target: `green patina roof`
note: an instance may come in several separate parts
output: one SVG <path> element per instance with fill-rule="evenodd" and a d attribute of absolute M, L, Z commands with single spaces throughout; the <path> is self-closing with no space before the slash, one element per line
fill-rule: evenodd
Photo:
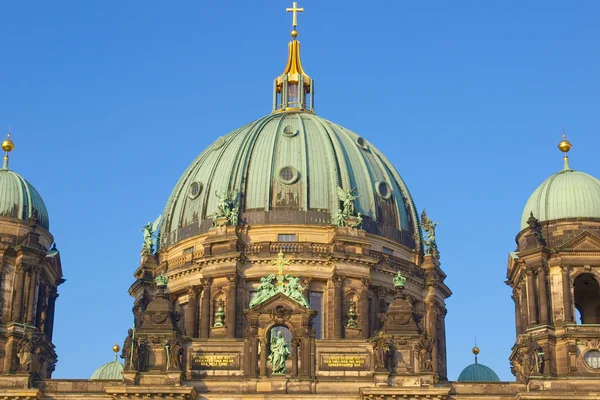
<path fill-rule="evenodd" d="M 466 367 L 460 374 L 457 381 L 462 382 L 500 382 L 500 380 L 496 373 L 490 368 L 477 362 Z"/>
<path fill-rule="evenodd" d="M 16 218 L 22 220 L 26 220 L 33 215 L 34 210 L 37 212 L 38 224 L 47 230 L 49 229 L 49 219 L 47 209 L 41 196 L 33 186 L 18 174 L 3 167 L 0 171 L 0 216 Z"/>
<path fill-rule="evenodd" d="M 120 380 L 123 378 L 121 373 L 124 367 L 122 363 L 117 361 L 116 354 L 114 361 L 105 364 L 98 368 L 93 374 L 91 378 L 93 380 Z"/>
<path fill-rule="evenodd" d="M 535 218 L 541 221 L 579 217 L 600 218 L 600 181 L 591 175 L 569 169 L 565 169 L 547 178 L 533 193 L 528 200 L 524 209 L 521 221 L 521 230 L 528 227 L 527 221 L 532 211 Z"/>
<path fill-rule="evenodd" d="M 355 201 L 355 209 L 364 217 L 400 231 L 414 242 L 415 233 L 419 235 L 417 214 L 410 194 L 401 177 L 387 159 L 371 144 L 354 132 L 311 113 L 291 112 L 270 114 L 219 138 L 196 158 L 181 177 L 167 202 L 161 226 L 161 236 L 169 246 L 185 238 L 184 234 L 217 211 L 218 199 L 214 192 L 235 191 L 242 193 L 241 212 L 252 211 L 291 210 L 306 212 L 318 212 L 324 215 L 333 215 L 338 208 L 337 187 L 345 189 L 356 188 L 359 197 Z M 296 174 L 288 183 L 279 174 L 286 167 L 291 167 Z M 391 191 L 386 202 L 377 190 L 382 181 Z M 190 190 L 195 181 L 202 190 L 191 195 Z M 323 217 L 321 223 L 327 224 L 331 221 Z M 287 221 L 277 220 L 272 223 L 284 223 Z"/>

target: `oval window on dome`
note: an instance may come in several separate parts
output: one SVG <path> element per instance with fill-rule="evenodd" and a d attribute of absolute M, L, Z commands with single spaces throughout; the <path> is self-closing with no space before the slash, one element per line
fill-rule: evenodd
<path fill-rule="evenodd" d="M 225 142 L 225 140 L 223 137 L 219 137 L 215 142 L 213 146 L 213 150 L 217 150 L 224 146 Z"/>
<path fill-rule="evenodd" d="M 358 146 L 359 147 L 364 150 L 368 150 L 369 147 L 367 142 L 364 138 L 359 136 L 360 137 L 357 137 L 355 141 Z"/>
<path fill-rule="evenodd" d="M 191 199 L 196 199 L 201 193 L 203 189 L 203 185 L 200 181 L 195 181 L 190 184 L 188 191 L 188 197 Z"/>
<path fill-rule="evenodd" d="M 286 167 L 281 168 L 278 175 L 280 181 L 285 184 L 291 184 L 295 183 L 298 179 L 299 178 L 299 174 L 298 172 L 294 167 L 290 166 L 284 166 Z"/>
<path fill-rule="evenodd" d="M 380 181 L 376 183 L 376 190 L 379 196 L 383 198 L 384 199 L 389 199 L 391 195 L 391 189 L 389 185 L 385 182 L 384 181 Z"/>
<path fill-rule="evenodd" d="M 298 134 L 298 130 L 294 127 L 290 125 L 288 125 L 283 128 L 283 135 L 289 137 L 293 137 L 297 135 Z"/>
<path fill-rule="evenodd" d="M 600 369 L 600 351 L 596 350 L 590 350 L 585 354 L 584 359 L 587 366 L 593 369 Z"/>

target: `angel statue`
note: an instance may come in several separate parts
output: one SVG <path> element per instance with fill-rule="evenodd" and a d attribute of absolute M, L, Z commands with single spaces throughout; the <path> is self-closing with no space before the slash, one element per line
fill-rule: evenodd
<path fill-rule="evenodd" d="M 338 208 L 333 219 L 333 224 L 339 226 L 345 226 L 356 227 L 360 225 L 362 221 L 362 217 L 360 213 L 355 215 L 354 201 L 359 197 L 355 187 L 346 191 L 340 187 L 337 188 Z M 355 217 L 356 222 L 350 223 L 347 221 L 349 217 Z"/>
<path fill-rule="evenodd" d="M 439 259 L 439 253 L 435 237 L 435 229 L 439 222 L 434 222 L 429 219 L 426 214 L 426 210 L 423 210 L 421 216 L 421 225 L 423 229 L 427 234 L 428 239 L 425 244 L 427 245 L 426 254 L 431 255 Z"/>
<path fill-rule="evenodd" d="M 157 231 L 161 220 L 161 215 L 153 223 L 149 222 L 143 226 L 141 232 L 143 232 L 143 244 L 141 253 L 142 257 L 145 254 L 154 254 L 154 250 L 155 246 L 158 242 L 158 235 Z"/>

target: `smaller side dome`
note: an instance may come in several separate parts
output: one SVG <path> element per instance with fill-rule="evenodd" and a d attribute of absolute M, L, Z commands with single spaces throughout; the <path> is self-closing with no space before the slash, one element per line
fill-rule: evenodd
<path fill-rule="evenodd" d="M 475 363 L 470 365 L 463 369 L 458 378 L 457 381 L 462 382 L 500 382 L 500 380 L 496 373 L 490 368 L 482 364 Z"/>
<path fill-rule="evenodd" d="M 124 368 L 123 364 L 117 360 L 115 354 L 115 360 L 107 363 L 98 368 L 92 375 L 91 380 L 120 380 L 123 378 L 121 373 Z"/>
<path fill-rule="evenodd" d="M 103 365 L 96 370 L 92 375 L 91 380 L 122 380 L 122 372 L 124 368 L 123 364 L 117 360 L 117 355 L 120 350 L 120 346 L 117 342 L 112 349 L 114 353 L 114 360 Z"/>
<path fill-rule="evenodd" d="M 500 380 L 495 372 L 490 368 L 482 364 L 479 364 L 477 357 L 481 350 L 476 346 L 472 348 L 472 352 L 475 356 L 475 363 L 470 365 L 463 369 L 458 378 L 457 382 L 500 382 Z"/>
<path fill-rule="evenodd" d="M 521 230 L 528 227 L 527 221 L 531 214 L 540 221 L 547 221 L 566 218 L 600 218 L 600 181 L 594 177 L 585 173 L 569 169 L 564 169 L 546 179 L 533 193 L 528 200 L 522 214 L 521 225 Z"/>
<path fill-rule="evenodd" d="M 22 220 L 27 220 L 35 214 L 38 220 L 38 225 L 49 231 L 49 216 L 44 201 L 36 189 L 29 182 L 13 171 L 4 168 L 0 170 L 0 216 L 15 218 Z"/>

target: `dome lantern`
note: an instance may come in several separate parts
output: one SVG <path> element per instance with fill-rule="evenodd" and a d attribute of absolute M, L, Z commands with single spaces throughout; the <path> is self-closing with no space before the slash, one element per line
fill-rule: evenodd
<path fill-rule="evenodd" d="M 297 2 L 293 2 L 293 7 L 285 10 L 293 14 L 293 29 L 291 32 L 292 39 L 288 46 L 288 59 L 287 64 L 283 73 L 275 79 L 273 93 L 273 112 L 300 111 L 313 112 L 314 108 L 313 89 L 313 80 L 304 72 L 300 58 L 300 42 L 296 39 L 298 35 L 297 26 L 297 12 L 304 12 L 304 8 L 297 8 Z"/>

